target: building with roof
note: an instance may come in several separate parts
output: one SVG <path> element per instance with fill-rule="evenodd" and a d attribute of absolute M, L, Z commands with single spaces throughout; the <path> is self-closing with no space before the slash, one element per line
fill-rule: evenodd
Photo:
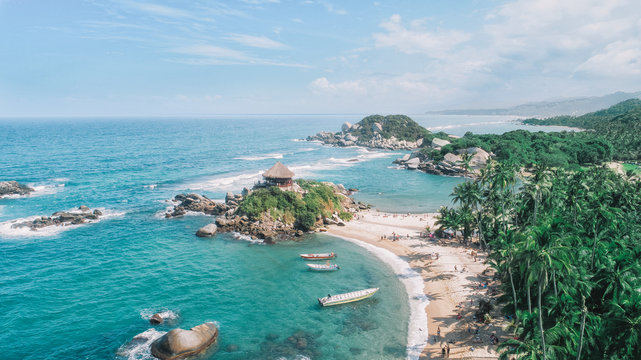
<path fill-rule="evenodd" d="M 274 186 L 285 187 L 292 186 L 293 182 L 292 178 L 295 174 L 279 161 L 277 161 L 275 165 L 261 175 L 265 178 L 266 185 L 270 186 Z"/>

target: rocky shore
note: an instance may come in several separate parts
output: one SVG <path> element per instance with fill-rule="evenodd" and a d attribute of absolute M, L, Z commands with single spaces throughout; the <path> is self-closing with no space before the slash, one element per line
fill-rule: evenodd
<path fill-rule="evenodd" d="M 35 231 L 42 228 L 52 226 L 61 226 L 76 225 L 98 220 L 103 214 L 100 210 L 96 209 L 92 210 L 84 205 L 73 211 L 61 211 L 53 213 L 51 216 L 43 216 L 33 220 L 14 224 L 10 227 L 15 228 L 21 228 L 26 227 Z"/>
<path fill-rule="evenodd" d="M 15 181 L 0 181 L 0 198 L 11 195 L 21 195 L 19 196 L 27 195 L 35 190 L 28 186 L 19 183 Z"/>
<path fill-rule="evenodd" d="M 330 132 L 320 132 L 315 135 L 306 137 L 306 141 L 319 141 L 324 144 L 341 147 L 358 146 L 380 149 L 395 150 L 412 150 L 420 147 L 423 142 L 422 138 L 415 141 L 398 140 L 396 137 L 385 138 L 378 132 L 372 137 L 368 139 L 360 139 L 353 135 L 348 131 L 343 132 L 338 132 L 334 133 Z M 348 123 L 343 124 L 343 128 L 348 128 L 352 125 Z M 375 125 L 377 131 L 380 124 Z M 352 126 L 359 126 L 357 124 Z"/>
<path fill-rule="evenodd" d="M 409 170 L 417 170 L 436 175 L 475 177 L 479 170 L 485 167 L 492 154 L 478 147 L 473 147 L 465 149 L 461 149 L 453 153 L 448 153 L 444 155 L 442 159 L 437 160 L 431 157 L 427 151 L 416 151 L 401 158 L 396 159 L 394 163 L 404 167 Z M 433 144 L 433 148 L 439 148 Z M 465 166 L 466 162 L 468 166 Z"/>
<path fill-rule="evenodd" d="M 278 241 L 295 239 L 302 236 L 305 232 L 298 227 L 296 223 L 283 217 L 274 217 L 270 211 L 262 213 L 258 219 L 251 217 L 241 211 L 240 206 L 247 196 L 251 195 L 254 189 L 250 190 L 245 188 L 242 194 L 227 193 L 224 203 L 214 201 L 202 195 L 194 194 L 180 194 L 175 196 L 174 201 L 178 203 L 164 215 L 168 218 L 184 216 L 188 211 L 201 213 L 216 216 L 215 223 L 207 225 L 196 232 L 197 237 L 212 237 L 218 232 L 234 232 L 251 237 L 256 240 L 262 240 L 266 243 L 274 243 Z M 350 196 L 357 189 L 347 189 L 342 185 L 325 182 L 341 200 L 340 211 L 333 211 L 330 216 L 317 216 L 313 226 L 309 231 L 326 231 L 325 225 L 345 226 L 345 220 L 341 218 L 341 213 L 355 214 L 359 211 L 371 208 L 371 206 L 353 200 Z M 302 197 L 306 191 L 296 185 L 282 190 L 295 192 Z"/>

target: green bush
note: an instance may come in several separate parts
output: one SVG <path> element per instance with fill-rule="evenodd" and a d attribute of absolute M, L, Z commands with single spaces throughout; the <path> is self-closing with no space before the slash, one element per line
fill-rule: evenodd
<path fill-rule="evenodd" d="M 351 213 L 343 211 L 342 210 L 339 214 L 339 218 L 340 218 L 345 221 L 349 221 L 352 220 L 353 216 Z"/>
<path fill-rule="evenodd" d="M 318 216 L 330 217 L 334 211 L 342 211 L 340 195 L 335 194 L 334 189 L 330 186 L 316 181 L 304 180 L 297 180 L 298 185 L 307 192 L 303 195 L 290 191 L 284 191 L 275 186 L 269 188 L 256 190 L 246 197 L 239 205 L 239 214 L 248 216 L 252 220 L 260 220 L 265 214 L 289 224 L 293 223 L 296 228 L 307 231 L 313 227 Z M 351 214 L 346 213 L 351 220 Z"/>

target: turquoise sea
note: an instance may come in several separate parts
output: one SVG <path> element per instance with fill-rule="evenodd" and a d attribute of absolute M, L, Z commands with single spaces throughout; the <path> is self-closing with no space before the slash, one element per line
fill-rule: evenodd
<path fill-rule="evenodd" d="M 0 180 L 15 180 L 34 186 L 37 191 L 29 197 L 0 199 L 0 358 L 10 359 L 149 359 L 148 343 L 129 343 L 138 333 L 154 338 L 174 327 L 188 328 L 212 320 L 220 325 L 219 349 L 209 359 L 405 359 L 409 307 L 405 290 L 390 268 L 356 245 L 324 235 L 309 235 L 301 242 L 289 242 L 271 246 L 257 244 L 222 233 L 211 239 L 196 238 L 194 232 L 213 219 L 206 216 L 187 216 L 176 220 L 161 217 L 173 195 L 194 191 L 221 200 L 227 191 L 238 192 L 260 178 L 260 173 L 279 159 L 301 177 L 327 180 L 360 189 L 355 197 L 388 212 L 430 212 L 449 202 L 448 195 L 460 179 L 395 169 L 391 161 L 405 152 L 374 151 L 355 148 L 333 148 L 298 140 L 322 130 L 338 130 L 343 121 L 357 122 L 362 115 L 253 115 L 249 116 L 222 116 L 204 119 L 0 119 Z M 102 209 L 106 216 L 98 223 L 36 231 L 11 229 L 11 221 L 72 209 L 82 205 Z M 460 135 L 471 129 L 476 132 L 501 132 L 523 127 L 504 117 L 421 116 L 413 117 L 424 126 Z M 374 286 L 382 288 L 374 297 L 360 303 L 331 308 L 318 308 L 316 297 Z M 341 271 L 333 273 L 310 273 L 298 256 L 299 252 L 337 251 Z M 170 323 L 153 328 L 146 319 L 158 310 L 173 318 Z"/>

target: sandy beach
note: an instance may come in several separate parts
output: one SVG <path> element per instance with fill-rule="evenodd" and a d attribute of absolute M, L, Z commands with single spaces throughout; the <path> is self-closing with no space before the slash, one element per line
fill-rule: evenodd
<path fill-rule="evenodd" d="M 489 277 L 482 274 L 489 267 L 485 264 L 486 254 L 473 247 L 467 248 L 455 240 L 431 239 L 424 236 L 426 225 L 434 228 L 435 214 L 391 214 L 372 210 L 360 213 L 343 227 L 330 227 L 328 233 L 340 237 L 374 246 L 382 250 L 377 255 L 392 266 L 401 280 L 405 283 L 410 298 L 411 314 L 408 338 L 408 358 L 413 359 L 443 358 L 442 351 L 449 344 L 449 358 L 488 359 L 497 358 L 496 345 L 491 344 L 490 337 L 494 332 L 502 341 L 507 338 L 502 329 L 506 324 L 496 308 L 490 314 L 493 320 L 488 325 L 474 321 L 474 313 L 478 308 L 478 300 L 495 298 L 496 294 L 489 296 L 490 292 L 498 287 Z M 403 260 L 407 269 L 390 259 L 395 256 L 383 256 L 388 252 Z M 414 294 L 417 280 L 419 288 L 422 280 L 423 297 Z M 412 274 L 421 276 L 411 282 Z M 397 240 L 392 240 L 395 235 Z"/>

